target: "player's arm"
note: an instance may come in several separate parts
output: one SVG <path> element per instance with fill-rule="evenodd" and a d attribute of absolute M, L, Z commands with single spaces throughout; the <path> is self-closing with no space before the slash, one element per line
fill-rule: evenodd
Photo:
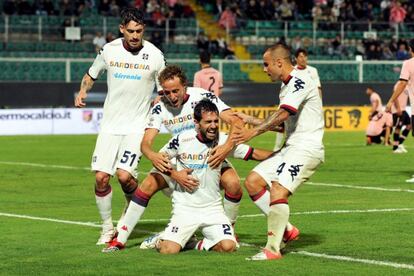
<path fill-rule="evenodd" d="M 238 117 L 229 109 L 220 112 L 220 118 L 226 123 L 230 124 L 230 131 L 229 136 L 225 143 L 216 147 L 211 151 L 211 155 L 208 160 L 209 167 L 215 168 L 219 166 L 225 159 L 235 146 L 235 144 L 232 137 L 235 127 L 243 127 L 244 124 L 242 120 Z"/>
<path fill-rule="evenodd" d="M 95 81 L 89 74 L 85 74 L 82 79 L 79 92 L 78 93 L 75 99 L 75 103 L 74 103 L 76 107 L 82 107 L 86 106 L 86 103 L 84 101 L 85 98 L 86 100 L 87 94 L 91 89 L 92 88 Z"/>
<path fill-rule="evenodd" d="M 274 153 L 271 151 L 260 149 L 255 148 L 254 150 L 253 148 L 253 152 L 251 158 L 251 159 L 255 160 L 260 161 L 264 160 L 271 156 Z"/>
<path fill-rule="evenodd" d="M 261 125 L 264 121 L 264 119 L 259 118 L 240 112 L 236 112 L 235 114 L 240 118 L 242 119 L 244 123 L 255 126 Z M 279 126 L 275 126 L 272 130 L 278 132 L 283 132 L 284 130 L 284 129 L 283 125 Z"/>
<path fill-rule="evenodd" d="M 169 161 L 168 155 L 163 152 L 155 152 L 152 148 L 154 140 L 160 130 L 153 128 L 149 128 L 144 131 L 146 132 L 145 133 L 143 139 L 141 143 L 141 150 L 144 155 L 150 160 L 155 168 L 161 172 L 165 173 L 166 172 L 172 169 L 172 168 Z"/>
<path fill-rule="evenodd" d="M 266 118 L 262 124 L 250 129 L 247 129 L 243 127 L 239 128 L 238 126 L 234 133 L 233 140 L 236 144 L 240 144 L 250 140 L 255 137 L 265 132 L 273 130 L 277 126 L 281 125 L 285 121 L 287 120 L 290 115 L 289 111 L 282 107 L 272 114 Z"/>
<path fill-rule="evenodd" d="M 397 83 L 394 90 L 392 95 L 389 100 L 386 106 L 386 111 L 389 113 L 393 104 L 396 100 L 402 93 L 406 88 L 408 80 L 400 79 Z"/>

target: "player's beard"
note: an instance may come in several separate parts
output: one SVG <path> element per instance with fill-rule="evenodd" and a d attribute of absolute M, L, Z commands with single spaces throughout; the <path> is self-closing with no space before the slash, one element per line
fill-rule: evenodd
<path fill-rule="evenodd" d="M 214 137 L 212 137 L 212 133 L 207 134 L 208 129 L 206 130 L 200 130 L 200 132 L 204 140 L 210 143 L 218 144 L 218 134 L 219 130 L 217 127 L 214 131 Z"/>

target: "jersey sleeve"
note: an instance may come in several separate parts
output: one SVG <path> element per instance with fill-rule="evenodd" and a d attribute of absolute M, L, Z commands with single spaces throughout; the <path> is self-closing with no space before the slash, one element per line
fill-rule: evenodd
<path fill-rule="evenodd" d="M 307 97 L 313 87 L 312 84 L 306 83 L 301 79 L 297 77 L 293 77 L 290 81 L 288 85 L 289 85 L 288 90 L 286 94 L 283 98 L 280 103 L 280 108 L 284 109 L 293 115 L 297 113 L 299 107 Z"/>
<path fill-rule="evenodd" d="M 160 50 L 159 54 L 159 58 L 158 65 L 156 69 L 155 75 L 155 79 L 156 87 L 157 91 L 161 91 L 162 89 L 162 88 L 159 82 L 158 77 L 160 73 L 166 66 L 166 61 L 164 56 L 162 52 Z"/>
<path fill-rule="evenodd" d="M 217 106 L 219 113 L 220 113 L 225 110 L 230 109 L 230 107 L 226 104 L 218 97 L 212 92 L 210 92 L 206 90 L 204 90 L 201 94 L 203 98 L 207 98 Z"/>
<path fill-rule="evenodd" d="M 402 67 L 400 75 L 400 80 L 404 80 L 408 81 L 410 76 L 410 70 L 409 63 L 406 61 L 404 61 Z"/>
<path fill-rule="evenodd" d="M 162 148 L 160 151 L 166 153 L 170 159 L 171 159 L 177 156 L 178 155 L 178 151 L 180 144 L 180 135 L 173 136 Z"/>
<path fill-rule="evenodd" d="M 321 84 L 320 79 L 318 72 L 319 71 L 315 68 L 314 70 L 315 78 L 316 83 L 318 88 L 321 88 Z"/>
<path fill-rule="evenodd" d="M 106 64 L 104 57 L 104 49 L 101 49 L 95 59 L 92 65 L 89 69 L 87 73 L 93 80 L 99 79 L 98 78 L 103 71 L 107 69 Z"/>
<path fill-rule="evenodd" d="M 251 157 L 253 152 L 253 148 L 245 144 L 240 144 L 232 150 L 229 154 L 230 157 L 233 157 L 238 159 L 249 160 Z M 220 145 L 224 144 L 227 140 L 228 139 L 228 135 L 224 133 L 220 133 L 219 143 Z"/>
<path fill-rule="evenodd" d="M 163 117 L 163 107 L 162 105 L 158 103 L 151 109 L 149 119 L 146 128 L 152 128 L 160 130 L 162 125 Z"/>

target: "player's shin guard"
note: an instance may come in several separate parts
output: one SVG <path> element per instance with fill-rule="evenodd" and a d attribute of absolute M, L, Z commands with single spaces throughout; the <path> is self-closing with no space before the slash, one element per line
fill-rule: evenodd
<path fill-rule="evenodd" d="M 288 201 L 285 199 L 280 199 L 274 201 L 270 203 L 270 211 L 268 217 L 268 240 L 265 248 L 275 253 L 280 253 L 280 245 L 282 241 L 286 226 L 288 222 L 290 210 L 289 211 Z"/>
<path fill-rule="evenodd" d="M 270 192 L 265 188 L 263 188 L 260 192 L 254 195 L 250 195 L 250 197 L 253 201 L 256 206 L 267 216 L 269 214 L 270 210 Z"/>
<path fill-rule="evenodd" d="M 393 136 L 393 150 L 396 150 L 398 148 L 399 142 L 399 135 L 400 137 L 399 133 L 395 133 L 396 131 L 395 129 Z"/>
<path fill-rule="evenodd" d="M 225 194 L 223 202 L 224 211 L 226 215 L 229 219 L 232 225 L 236 222 L 239 211 L 240 203 L 242 197 L 242 193 L 235 195 L 225 192 Z"/>
<path fill-rule="evenodd" d="M 104 189 L 106 190 L 99 191 L 95 186 L 95 196 L 97 207 L 99 211 L 101 218 L 103 222 L 102 228 L 105 230 L 111 229 L 113 228 L 112 217 L 112 205 L 111 207 L 112 199 L 112 189 L 110 185 L 109 185 Z"/>
<path fill-rule="evenodd" d="M 126 213 L 123 219 L 123 224 L 119 226 L 119 231 L 117 239 L 120 243 L 125 244 L 128 238 L 135 226 L 138 222 L 145 210 L 151 197 L 143 192 L 138 188 L 135 193 L 130 203 Z"/>

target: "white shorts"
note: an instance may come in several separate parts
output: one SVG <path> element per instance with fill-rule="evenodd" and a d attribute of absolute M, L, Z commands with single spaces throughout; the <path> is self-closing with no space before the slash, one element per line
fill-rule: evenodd
<path fill-rule="evenodd" d="M 163 189 L 164 194 L 169 197 L 173 191 L 174 190 L 184 192 L 182 191 L 186 191 L 181 187 L 182 186 L 172 179 L 172 178 L 153 167 L 150 171 L 150 173 L 156 173 L 162 176 L 170 189 L 169 191 L 166 191 L 167 188 Z M 234 169 L 231 163 L 231 162 L 226 159 L 225 159 L 222 164 L 221 170 L 229 168 L 233 168 Z M 172 164 L 173 169 L 177 169 L 177 162 L 176 158 L 174 158 L 170 160 L 171 166 Z"/>
<path fill-rule="evenodd" d="M 213 207 L 215 209 L 189 209 L 178 213 L 174 212 L 172 217 L 168 225 L 162 234 L 160 238 L 164 240 L 172 241 L 181 245 L 182 248 L 198 229 L 200 229 L 204 237 L 203 247 L 208 250 L 218 243 L 223 240 L 231 240 L 237 243 L 234 234 L 233 229 L 229 220 L 226 216 L 222 208 Z"/>
<path fill-rule="evenodd" d="M 101 171 L 109 174 L 113 176 L 118 168 L 127 171 L 135 178 L 138 176 L 137 167 L 142 155 L 140 148 L 141 143 L 144 133 L 122 135 L 118 135 L 103 133 L 99 133 L 94 151 L 91 166 L 93 171 Z"/>
<path fill-rule="evenodd" d="M 303 183 L 308 180 L 310 176 L 314 173 L 316 169 L 322 162 L 321 158 L 315 158 L 308 153 L 296 148 L 290 147 L 286 147 L 272 156 L 258 164 L 253 170 L 254 171 L 264 178 L 267 184 L 271 187 L 273 181 L 277 182 L 287 189 L 293 194 L 296 189 Z"/>

